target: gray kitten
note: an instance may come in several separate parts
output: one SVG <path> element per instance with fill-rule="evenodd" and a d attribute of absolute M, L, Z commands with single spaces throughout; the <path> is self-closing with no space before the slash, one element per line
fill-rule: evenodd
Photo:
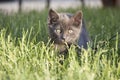
<path fill-rule="evenodd" d="M 66 48 L 66 44 L 70 46 L 72 44 L 79 45 L 77 46 L 82 47 L 86 49 L 87 49 L 87 42 L 89 42 L 89 40 L 88 33 L 87 33 L 83 19 L 83 15 L 81 11 L 78 11 L 75 15 L 64 13 L 59 13 L 52 9 L 50 9 L 48 15 L 48 25 L 49 33 L 51 40 L 54 44 L 56 49 L 57 49 L 61 52 L 62 52 L 66 51 L 67 47 Z"/>

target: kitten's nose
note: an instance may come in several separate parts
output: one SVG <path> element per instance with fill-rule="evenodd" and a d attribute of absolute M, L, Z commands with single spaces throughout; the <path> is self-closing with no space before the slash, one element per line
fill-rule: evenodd
<path fill-rule="evenodd" d="M 66 38 L 62 37 L 62 40 L 65 41 L 65 39 Z"/>
<path fill-rule="evenodd" d="M 63 36 L 62 39 L 64 42 L 66 37 L 64 36 Z"/>

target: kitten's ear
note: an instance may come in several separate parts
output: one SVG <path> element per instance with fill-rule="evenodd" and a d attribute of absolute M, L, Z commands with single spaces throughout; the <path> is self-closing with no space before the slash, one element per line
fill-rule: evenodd
<path fill-rule="evenodd" d="M 83 16 L 81 11 L 77 12 L 73 17 L 73 21 L 76 26 L 79 26 L 81 24 L 82 20 L 82 16 Z"/>
<path fill-rule="evenodd" d="M 49 23 L 53 23 L 57 21 L 59 18 L 59 16 L 57 12 L 52 9 L 50 9 L 48 14 L 49 18 Z"/>

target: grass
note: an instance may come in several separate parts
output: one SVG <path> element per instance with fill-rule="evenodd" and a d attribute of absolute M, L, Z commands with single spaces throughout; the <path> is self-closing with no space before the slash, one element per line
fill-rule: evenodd
<path fill-rule="evenodd" d="M 62 65 L 58 62 L 64 58 L 62 57 L 59 58 L 56 54 L 58 52 L 54 50 L 53 46 L 54 45 L 49 43 L 48 33 L 46 21 L 47 21 L 47 10 L 40 12 L 33 11 L 28 13 L 17 13 L 13 15 L 5 15 L 2 13 L 0 13 L 0 80 L 119 80 L 120 78 L 120 67 L 119 46 L 120 41 L 119 43 L 120 38 L 118 33 L 120 30 L 120 25 L 119 21 L 120 21 L 119 15 L 120 13 L 119 9 L 82 9 L 83 12 L 89 34 L 94 42 L 92 43 L 99 49 L 95 52 L 90 46 L 87 51 L 83 49 L 80 57 L 78 57 L 75 50 L 75 46 L 72 46 L 69 50 L 69 54 L 67 59 L 65 59 L 63 65 Z M 73 9 L 61 10 L 60 8 L 59 12 L 68 12 L 75 13 L 79 8 L 77 9 Z M 109 40 L 114 34 L 118 35 L 115 37 L 109 41 Z"/>

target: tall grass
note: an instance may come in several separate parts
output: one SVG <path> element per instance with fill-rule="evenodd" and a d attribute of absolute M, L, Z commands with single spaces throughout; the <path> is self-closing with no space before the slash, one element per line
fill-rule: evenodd
<path fill-rule="evenodd" d="M 64 57 L 59 57 L 57 56 L 57 52 L 49 41 L 48 35 L 47 24 L 46 26 L 47 20 L 47 11 L 38 12 L 34 11 L 27 13 L 17 13 L 13 15 L 5 15 L 1 13 L 0 14 L 0 80 L 116 80 L 120 79 L 120 67 L 119 46 L 119 36 L 118 32 L 120 31 L 120 25 L 119 21 L 120 21 L 119 15 L 120 13 L 119 9 L 83 9 L 83 12 L 89 34 L 94 42 L 93 42 L 96 48 L 97 46 L 97 51 L 94 50 L 90 47 L 86 50 L 83 49 L 81 52 L 81 56 L 79 58 L 75 50 L 75 46 L 70 46 L 72 47 L 68 50 L 69 55 L 65 60 Z M 74 13 L 79 9 L 69 9 L 65 10 L 59 10 L 61 13 L 61 11 Z M 114 35 L 114 34 L 118 35 L 110 41 L 109 40 L 110 37 Z M 63 65 L 60 64 L 60 60 L 64 61 Z"/>

